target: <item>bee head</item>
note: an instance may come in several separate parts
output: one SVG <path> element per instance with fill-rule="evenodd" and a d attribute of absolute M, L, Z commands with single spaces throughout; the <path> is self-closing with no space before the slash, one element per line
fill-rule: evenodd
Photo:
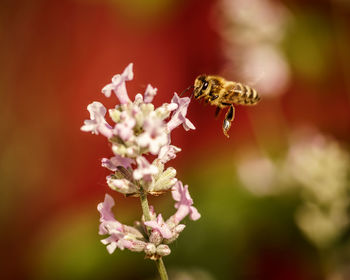
<path fill-rule="evenodd" d="M 207 95 L 210 90 L 210 81 L 208 80 L 206 75 L 201 75 L 197 77 L 194 83 L 194 93 L 193 93 L 195 98 L 199 98 L 203 95 Z"/>

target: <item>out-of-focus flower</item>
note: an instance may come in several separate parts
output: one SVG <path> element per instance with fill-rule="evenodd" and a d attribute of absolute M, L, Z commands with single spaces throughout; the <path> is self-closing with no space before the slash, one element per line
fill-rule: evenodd
<path fill-rule="evenodd" d="M 284 35 L 289 13 L 286 8 L 286 7 L 279 3 L 274 2 L 270 0 L 221 0 L 219 7 L 224 16 L 221 23 L 225 28 L 221 31 L 225 32 L 230 31 L 236 31 L 237 32 L 236 36 L 231 37 L 227 37 L 227 40 L 231 40 L 243 45 L 256 43 L 260 43 L 261 41 L 278 42 L 282 40 Z"/>
<path fill-rule="evenodd" d="M 281 50 L 275 46 L 270 44 L 258 44 L 260 45 L 248 47 L 240 58 L 241 64 L 240 70 L 242 78 L 246 81 L 253 83 L 254 87 L 258 88 L 260 93 L 265 97 L 274 97 L 284 92 L 289 83 L 290 77 L 290 71 L 289 66 L 285 57 Z"/>
<path fill-rule="evenodd" d="M 238 168 L 238 175 L 240 179 L 246 188 L 251 192 L 256 195 L 262 196 L 272 194 L 278 191 L 277 177 L 279 172 L 278 167 L 273 161 L 266 157 L 258 156 L 251 156 L 245 158 L 239 163 Z"/>
<path fill-rule="evenodd" d="M 106 109 L 100 102 L 95 101 L 87 106 L 87 110 L 89 111 L 90 115 L 90 120 L 86 120 L 85 119 L 84 124 L 81 128 L 81 130 L 87 132 L 91 132 L 94 134 L 98 134 L 100 133 L 105 136 L 109 138 L 113 135 L 111 127 L 106 121 L 105 119 Z"/>
<path fill-rule="evenodd" d="M 293 143 L 290 149 L 285 163 L 292 178 L 302 185 L 308 196 L 319 203 L 331 203 L 337 199 L 347 197 L 347 192 L 349 187 L 347 179 L 350 163 L 350 159 L 349 155 L 338 143 L 319 134 L 312 136 L 299 136 Z"/>
<path fill-rule="evenodd" d="M 296 140 L 289 151 L 285 164 L 285 168 L 288 172 L 290 177 L 294 179 L 296 183 L 300 185 L 304 203 L 297 212 L 296 217 L 297 223 L 307 237 L 319 247 L 326 247 L 331 245 L 344 231 L 350 223 L 348 215 L 348 209 L 350 205 L 350 200 L 348 196 L 349 190 L 349 183 L 348 176 L 350 169 L 350 158 L 349 153 L 340 146 L 337 142 L 322 135 L 317 134 L 313 136 L 303 136 Z"/>
<path fill-rule="evenodd" d="M 305 202 L 302 206 L 298 208 L 295 216 L 297 224 L 300 228 L 306 235 L 311 241 L 321 248 L 327 247 L 332 244 L 332 242 L 338 238 L 344 230 L 349 224 L 349 218 L 346 210 L 349 205 L 332 205 L 330 209 L 326 210 L 322 209 L 321 205 L 309 202 Z"/>
<path fill-rule="evenodd" d="M 218 3 L 217 13 L 215 15 L 215 25 L 217 30 L 221 36 L 223 53 L 225 54 L 227 62 L 222 72 L 227 77 L 233 76 L 238 77 L 242 81 L 255 87 L 262 96 L 274 97 L 284 92 L 289 83 L 290 77 L 290 72 L 289 67 L 281 46 L 282 39 L 285 37 L 286 29 L 291 17 L 286 8 L 279 2 L 268 0 L 220 0 Z"/>
<path fill-rule="evenodd" d="M 348 209 L 350 205 L 350 200 L 348 196 L 349 190 L 349 181 L 348 176 L 350 169 L 350 158 L 349 153 L 345 150 L 335 141 L 317 133 L 302 133 L 292 139 L 290 148 L 285 158 L 279 161 L 274 162 L 267 158 L 256 159 L 253 161 L 246 161 L 241 163 L 238 171 L 241 179 L 244 184 L 253 194 L 263 195 L 280 194 L 285 191 L 293 189 L 299 192 L 302 203 L 297 210 L 295 216 L 296 222 L 302 231 L 317 247 L 321 248 L 331 246 L 336 239 L 347 229 L 350 223 L 348 215 Z M 248 176 L 253 172 L 254 176 Z"/>

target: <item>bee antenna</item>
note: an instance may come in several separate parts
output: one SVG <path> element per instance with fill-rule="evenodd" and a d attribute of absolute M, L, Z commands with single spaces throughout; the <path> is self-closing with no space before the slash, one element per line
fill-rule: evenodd
<path fill-rule="evenodd" d="M 180 97 L 186 92 L 195 86 L 192 85 L 190 86 L 183 91 L 180 95 Z M 192 93 L 192 95 L 193 95 L 193 94 Z"/>

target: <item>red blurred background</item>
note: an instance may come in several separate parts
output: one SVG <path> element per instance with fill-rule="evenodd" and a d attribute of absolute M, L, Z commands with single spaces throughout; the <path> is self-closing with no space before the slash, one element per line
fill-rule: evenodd
<path fill-rule="evenodd" d="M 106 99 L 100 92 L 114 74 L 120 73 L 128 63 L 134 62 L 135 79 L 127 85 L 130 96 L 143 92 L 148 82 L 159 89 L 155 103 L 169 102 L 174 92 L 179 92 L 193 83 L 194 78 L 201 73 L 221 74 L 227 61 L 223 48 L 225 41 L 220 33 L 216 10 L 221 1 L 198 0 L 182 1 L 167 0 L 133 1 L 105 0 L 50 0 L 16 1 L 6 0 L 1 2 L 0 19 L 0 54 L 1 68 L 0 85 L 1 167 L 0 171 L 1 193 L 1 274 L 7 279 L 110 279 L 112 274 L 118 279 L 146 279 L 139 275 L 154 276 L 152 264 L 125 252 L 116 252 L 109 257 L 103 246 L 99 244 L 97 203 L 103 200 L 104 193 L 109 191 L 104 178 L 108 173 L 99 166 L 99 160 L 112 154 L 103 137 L 87 135 L 79 129 L 87 115 L 86 106 L 94 100 L 102 101 L 107 107 L 114 106 L 116 99 Z M 188 116 L 197 128 L 194 132 L 175 131 L 174 143 L 183 149 L 173 164 L 177 169 L 179 178 L 191 184 L 194 200 L 199 202 L 198 211 L 216 208 L 207 192 L 217 182 L 198 179 L 205 174 L 216 176 L 222 172 L 234 172 L 235 155 L 252 146 L 273 155 L 286 148 L 290 131 L 307 124 L 347 145 L 350 139 L 349 88 L 350 5 L 345 1 L 271 1 L 285 6 L 293 16 L 293 23 L 288 27 L 281 45 L 290 69 L 288 86 L 277 96 L 263 98 L 259 106 L 252 108 L 238 107 L 229 140 L 222 135 L 221 122 L 214 119 L 214 109 L 192 101 Z M 248 242 L 252 246 L 237 274 L 221 271 L 230 271 L 230 263 L 236 262 L 240 252 L 235 240 L 225 260 L 201 259 L 194 252 L 182 251 L 180 246 L 191 234 L 180 239 L 173 250 L 174 258 L 169 260 L 170 266 L 198 266 L 207 271 L 215 279 L 231 279 L 226 275 L 236 275 L 236 279 L 322 279 L 323 271 L 314 249 L 299 234 L 290 221 L 290 228 L 281 231 L 282 224 L 276 223 L 276 244 L 267 235 L 255 243 L 253 236 Z M 139 219 L 138 201 L 113 194 L 117 198 L 118 216 L 126 215 L 125 221 Z M 216 241 L 200 236 L 196 246 L 203 248 Z M 173 203 L 167 197 L 155 199 L 151 203 Z M 209 227 L 211 220 L 203 215 L 203 228 Z M 127 267 L 139 267 L 141 272 L 128 273 Z M 245 223 L 247 232 L 256 220 Z M 195 258 L 185 259 L 182 254 L 192 254 Z M 241 207 L 256 207 L 249 204 L 241 202 Z M 229 230 L 223 229 L 224 236 L 229 237 Z M 119 266 L 115 266 L 117 262 L 126 265 L 123 269 Z M 208 235 L 215 236 L 215 231 L 208 230 Z M 224 212 L 228 219 L 231 213 Z M 221 256 L 218 247 L 215 252 Z"/>

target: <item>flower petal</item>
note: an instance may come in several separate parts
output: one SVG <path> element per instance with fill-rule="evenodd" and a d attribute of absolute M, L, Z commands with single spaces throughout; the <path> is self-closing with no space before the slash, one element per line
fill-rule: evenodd
<path fill-rule="evenodd" d="M 86 120 L 85 119 L 84 124 L 81 128 L 82 131 L 87 132 L 91 132 L 94 134 L 98 134 L 100 133 L 108 138 L 112 137 L 113 136 L 113 132 L 111 126 L 107 123 L 105 119 L 106 109 L 103 105 L 102 103 L 94 101 L 86 107 L 90 114 L 90 120 Z"/>
<path fill-rule="evenodd" d="M 176 109 L 167 125 L 168 126 L 168 130 L 171 131 L 178 126 L 182 124 L 185 130 L 194 129 L 195 129 L 194 125 L 186 118 L 188 107 L 190 103 L 190 98 L 188 97 L 181 98 L 175 93 L 173 98 L 172 99 L 172 103 L 178 104 L 178 108 Z"/>
<path fill-rule="evenodd" d="M 133 79 L 133 73 L 132 69 L 133 65 L 131 62 L 124 70 L 122 74 L 118 74 L 113 77 L 112 79 L 112 83 L 107 85 L 102 89 L 102 93 L 107 97 L 111 97 L 111 91 L 113 90 L 118 98 L 121 104 L 125 104 L 131 102 L 126 89 L 125 82 Z"/>
<path fill-rule="evenodd" d="M 153 88 L 150 84 L 148 84 L 146 90 L 144 94 L 144 101 L 145 103 L 149 103 L 153 101 L 153 99 L 157 92 L 157 88 Z"/>

